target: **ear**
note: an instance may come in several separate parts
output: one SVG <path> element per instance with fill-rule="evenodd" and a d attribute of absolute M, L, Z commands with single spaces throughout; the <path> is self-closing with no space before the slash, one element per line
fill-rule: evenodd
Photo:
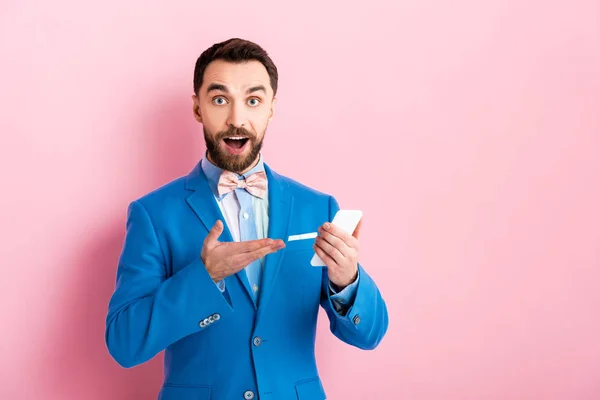
<path fill-rule="evenodd" d="M 268 120 L 269 124 L 272 120 L 274 115 L 274 111 L 275 105 L 277 99 L 274 97 L 272 102 L 271 105 L 270 112 Z"/>
<path fill-rule="evenodd" d="M 200 123 L 202 123 L 202 118 L 200 110 L 199 101 L 197 94 L 192 96 L 193 104 L 193 110 L 194 118 Z"/>

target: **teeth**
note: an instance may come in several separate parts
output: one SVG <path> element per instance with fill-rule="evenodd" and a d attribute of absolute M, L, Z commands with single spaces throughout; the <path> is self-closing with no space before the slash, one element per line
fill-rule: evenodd
<path fill-rule="evenodd" d="M 234 140 L 238 140 L 247 139 L 243 137 L 230 137 L 226 139 Z"/>

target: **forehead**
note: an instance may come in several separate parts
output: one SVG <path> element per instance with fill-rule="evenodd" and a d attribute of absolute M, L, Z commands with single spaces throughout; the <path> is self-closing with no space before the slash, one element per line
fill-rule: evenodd
<path fill-rule="evenodd" d="M 222 84 L 228 87 L 230 91 L 234 93 L 239 92 L 243 93 L 247 89 L 252 86 L 263 84 L 272 95 L 272 89 L 270 83 L 270 78 L 266 69 L 263 64 L 256 60 L 252 60 L 239 63 L 234 63 L 221 60 L 215 60 L 209 64 L 205 70 L 202 85 L 200 92 L 205 92 L 207 87 L 212 83 L 217 83 Z"/>

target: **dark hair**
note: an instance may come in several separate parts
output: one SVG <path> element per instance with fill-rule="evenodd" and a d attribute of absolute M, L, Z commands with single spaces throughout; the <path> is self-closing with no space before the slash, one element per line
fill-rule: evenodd
<path fill-rule="evenodd" d="M 254 60 L 261 62 L 265 67 L 269 75 L 271 86 L 275 95 L 277 91 L 278 75 L 277 68 L 265 50 L 258 45 L 252 42 L 238 38 L 233 38 L 213 45 L 204 51 L 197 60 L 195 65 L 193 85 L 195 94 L 197 94 L 203 82 L 203 78 L 206 67 L 213 61 L 218 60 L 222 60 L 235 63 L 239 63 L 247 61 Z"/>

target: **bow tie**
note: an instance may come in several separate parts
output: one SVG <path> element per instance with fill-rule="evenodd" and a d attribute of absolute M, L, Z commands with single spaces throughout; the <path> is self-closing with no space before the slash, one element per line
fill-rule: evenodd
<path fill-rule="evenodd" d="M 265 196 L 267 188 L 266 172 L 257 172 L 244 179 L 238 179 L 237 175 L 229 171 L 223 171 L 219 179 L 218 186 L 219 197 L 236 189 L 241 188 L 246 190 L 251 194 L 262 199 Z"/>

